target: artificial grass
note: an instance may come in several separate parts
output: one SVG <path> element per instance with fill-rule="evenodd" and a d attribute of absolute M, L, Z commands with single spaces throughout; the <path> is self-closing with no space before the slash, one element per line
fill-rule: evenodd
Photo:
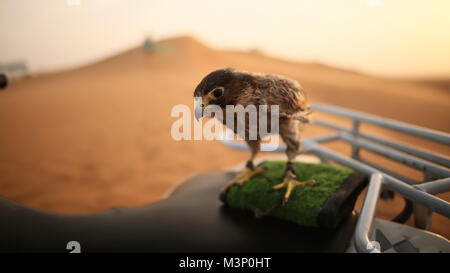
<path fill-rule="evenodd" d="M 304 226 L 318 226 L 318 217 L 326 201 L 339 189 L 342 184 L 354 171 L 345 167 L 311 163 L 295 162 L 294 165 L 298 182 L 310 179 L 315 179 L 317 183 L 313 186 L 299 186 L 292 192 L 288 202 L 284 205 L 274 209 L 271 215 L 281 219 L 291 221 Z M 234 185 L 229 191 L 226 198 L 226 202 L 230 207 L 253 211 L 257 209 L 265 211 L 273 207 L 281 195 L 285 194 L 285 188 L 270 192 L 271 187 L 282 182 L 285 171 L 286 161 L 267 161 L 259 165 L 268 168 L 262 174 L 254 177 L 245 183 L 241 187 Z"/>

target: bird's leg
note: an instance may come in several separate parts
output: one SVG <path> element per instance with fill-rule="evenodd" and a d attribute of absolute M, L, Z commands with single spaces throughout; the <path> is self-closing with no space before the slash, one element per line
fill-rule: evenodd
<path fill-rule="evenodd" d="M 227 193 L 231 187 L 235 185 L 242 186 L 245 182 L 249 181 L 252 177 L 261 173 L 265 171 L 264 167 L 255 168 L 253 161 L 260 149 L 260 144 L 259 140 L 248 140 L 246 141 L 249 146 L 251 150 L 251 158 L 247 161 L 245 169 L 240 173 L 226 186 L 222 190 L 220 195 L 220 199 L 225 203 Z"/>
<path fill-rule="evenodd" d="M 286 188 L 285 194 L 282 198 L 282 204 L 287 203 L 291 194 L 293 189 L 298 186 L 314 185 L 316 180 L 298 181 L 296 179 L 293 162 L 297 155 L 301 153 L 301 145 L 300 136 L 299 121 L 293 121 L 291 120 L 284 124 L 280 124 L 280 135 L 287 146 L 286 153 L 288 159 L 284 176 L 283 182 L 274 186 L 273 186 L 271 190 L 277 190 L 282 188 Z"/>
<path fill-rule="evenodd" d="M 228 185 L 223 188 L 221 193 L 220 195 L 220 199 L 225 202 L 226 196 L 230 188 L 235 185 L 242 186 L 245 182 L 249 181 L 252 177 L 261 173 L 267 170 L 263 167 L 261 167 L 255 168 L 252 160 L 248 160 L 245 169 L 234 178 Z"/>
<path fill-rule="evenodd" d="M 236 184 L 240 186 L 241 186 L 246 182 L 256 175 L 263 172 L 265 170 L 263 167 L 255 168 L 252 160 L 248 160 L 250 161 L 247 161 L 246 167 L 243 172 L 242 172 L 235 177 L 225 188 L 230 187 Z"/>
<path fill-rule="evenodd" d="M 285 194 L 284 195 L 282 199 L 282 203 L 284 204 L 288 201 L 293 189 L 298 186 L 314 185 L 315 184 L 315 180 L 297 181 L 296 179 L 296 175 L 295 175 L 293 162 L 289 161 L 288 160 L 286 167 L 286 171 L 284 177 L 283 182 L 272 187 L 272 190 L 277 190 L 282 188 L 286 188 Z"/>

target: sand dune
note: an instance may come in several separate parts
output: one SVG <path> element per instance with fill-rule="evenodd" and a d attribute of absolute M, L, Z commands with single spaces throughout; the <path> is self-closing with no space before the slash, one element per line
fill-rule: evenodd
<path fill-rule="evenodd" d="M 229 150 L 216 142 L 185 141 L 177 142 L 170 137 L 170 128 L 175 119 L 170 116 L 171 107 L 178 104 L 192 105 L 192 94 L 195 87 L 204 75 L 214 69 L 232 66 L 243 70 L 281 74 L 298 80 L 306 89 L 312 101 L 326 102 L 450 133 L 450 93 L 440 87 L 392 79 L 379 78 L 317 64 L 292 62 L 273 58 L 253 52 L 214 51 L 188 36 L 158 42 L 154 52 L 147 52 L 142 48 L 136 48 L 104 60 L 73 70 L 41 75 L 12 83 L 6 91 L 0 93 L 0 195 L 33 207 L 59 212 L 81 213 L 104 210 L 116 206 L 136 206 L 159 200 L 165 191 L 184 178 L 195 173 L 221 169 L 247 159 L 248 153 Z M 395 139 L 419 145 L 443 154 L 450 155 L 450 148 L 368 127 L 371 131 Z M 402 200 L 397 197 L 395 201 L 381 202 L 379 216 L 390 218 L 401 210 Z M 450 234 L 448 219 L 437 216 L 433 230 L 449 238 Z M 382 160 L 372 155 L 366 155 L 379 162 L 400 168 L 407 176 L 419 178 L 418 172 Z M 328 146 L 347 154 L 349 148 L 343 143 L 333 143 Z M 308 136 L 326 131 L 314 127 L 304 134 Z M 450 195 L 443 195 L 448 201 Z"/>

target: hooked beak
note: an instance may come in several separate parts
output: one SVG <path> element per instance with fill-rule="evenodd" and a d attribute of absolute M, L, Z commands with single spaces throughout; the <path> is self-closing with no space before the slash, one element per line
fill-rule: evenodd
<path fill-rule="evenodd" d="M 197 121 L 199 121 L 203 116 L 203 110 L 200 106 L 196 106 L 198 107 L 195 107 L 195 111 L 194 114 Z"/>
<path fill-rule="evenodd" d="M 202 99 L 200 98 L 195 100 L 194 115 L 197 121 L 199 121 L 203 116 L 203 112 L 204 104 L 202 103 Z"/>

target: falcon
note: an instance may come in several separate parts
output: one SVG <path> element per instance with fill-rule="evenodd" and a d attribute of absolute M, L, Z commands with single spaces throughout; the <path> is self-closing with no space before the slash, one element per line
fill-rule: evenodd
<path fill-rule="evenodd" d="M 211 105 L 218 105 L 226 114 L 226 105 L 241 106 L 246 107 L 253 104 L 257 110 L 260 105 L 267 105 L 269 110 L 273 104 L 279 106 L 279 134 L 286 146 L 287 163 L 282 183 L 273 186 L 272 190 L 280 190 L 285 188 L 285 192 L 282 198 L 282 205 L 287 202 L 291 193 L 296 186 L 314 185 L 315 180 L 297 181 L 293 162 L 301 150 L 300 134 L 306 125 L 311 122 L 309 103 L 305 92 L 297 81 L 276 75 L 246 72 L 231 68 L 217 70 L 210 73 L 203 78 L 194 91 L 194 98 L 201 98 L 201 103 L 196 104 L 194 111 L 197 120 L 204 116 L 205 108 Z M 263 173 L 264 169 L 260 167 L 255 167 L 253 161 L 260 149 L 262 137 L 258 131 L 256 139 L 248 137 L 250 128 L 249 119 L 245 119 L 245 140 L 252 152 L 244 170 L 239 174 L 226 186 L 222 190 L 220 199 L 224 202 L 228 191 L 234 185 L 241 186 L 254 176 Z M 236 123 L 228 124 L 225 118 L 221 118 L 222 123 L 238 134 Z"/>

